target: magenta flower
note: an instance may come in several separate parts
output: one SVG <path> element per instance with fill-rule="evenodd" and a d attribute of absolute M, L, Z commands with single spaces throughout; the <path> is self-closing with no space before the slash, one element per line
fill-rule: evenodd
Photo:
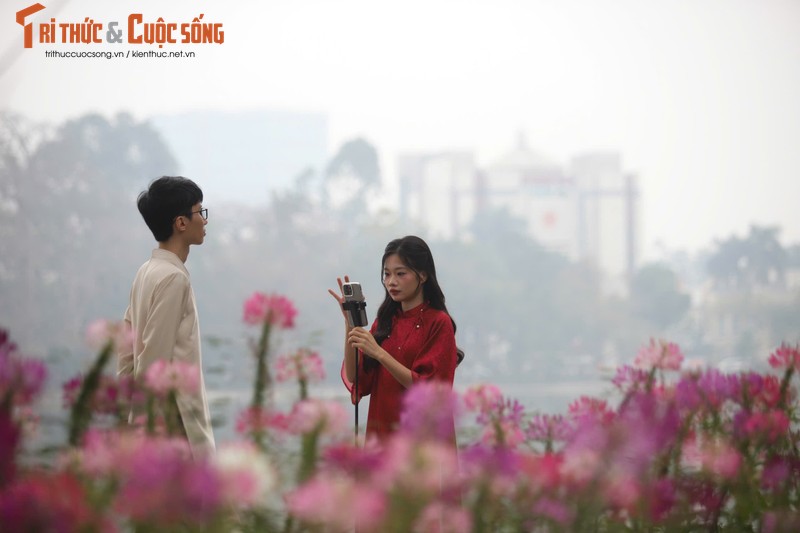
<path fill-rule="evenodd" d="M 762 531 L 765 533 L 783 533 L 800 531 L 800 515 L 795 509 L 783 509 L 781 510 L 769 511 L 764 514 Z"/>
<path fill-rule="evenodd" d="M 283 296 L 275 294 L 268 295 L 261 292 L 255 292 L 251 297 L 246 300 L 244 306 L 244 314 L 243 319 L 246 324 L 253 325 L 262 325 L 266 323 L 281 328 L 288 329 L 294 327 L 294 321 L 297 311 L 292 302 L 287 298 Z"/>
<path fill-rule="evenodd" d="M 634 368 L 628 365 L 624 365 L 616 369 L 616 375 L 612 380 L 612 384 L 624 393 L 643 390 L 646 390 L 650 383 L 651 379 L 650 373 L 642 369 Z"/>
<path fill-rule="evenodd" d="M 703 402 L 703 397 L 698 386 L 697 382 L 699 375 L 692 374 L 690 375 L 684 375 L 680 381 L 675 386 L 675 392 L 674 399 L 678 408 L 683 412 L 693 412 L 700 408 Z"/>
<path fill-rule="evenodd" d="M 359 483 L 348 474 L 338 475 L 324 473 L 310 480 L 288 494 L 285 499 L 287 507 L 291 514 L 306 523 L 326 526 L 332 531 L 344 531 L 352 529 L 357 524 L 357 530 L 369 533 L 382 531 L 381 524 L 387 509 L 387 503 L 384 495 L 365 484 Z"/>
<path fill-rule="evenodd" d="M 585 417 L 590 417 L 605 423 L 611 422 L 615 416 L 615 412 L 611 409 L 606 401 L 599 399 L 586 396 L 582 396 L 570 404 L 568 408 L 568 413 L 571 419 L 579 419 Z"/>
<path fill-rule="evenodd" d="M 121 410 L 129 405 L 128 402 L 143 404 L 143 399 L 135 387 L 135 379 L 131 376 L 120 378 L 116 378 L 109 376 L 101 376 L 97 390 L 92 400 L 91 410 L 96 413 L 113 415 L 120 414 Z M 69 380 L 62 385 L 62 404 L 65 409 L 71 409 L 78 398 L 83 382 L 83 376 L 79 375 Z"/>
<path fill-rule="evenodd" d="M 207 458 L 193 458 L 188 442 L 183 438 L 168 438 L 150 437 L 141 432 L 98 431 L 90 430 L 86 435 L 83 447 L 70 450 L 61 460 L 61 464 L 68 469 L 79 472 L 81 477 L 89 476 L 97 481 L 113 482 L 117 489 L 113 506 L 121 515 L 156 525 L 165 525 L 179 522 L 190 523 L 201 523 L 213 517 L 221 504 L 221 487 L 225 486 L 221 477 L 210 464 Z"/>
<path fill-rule="evenodd" d="M 83 487 L 76 477 L 68 473 L 48 474 L 44 472 L 37 472 L 18 481 L 5 489 L 0 496 L 0 522 L 3 526 L 2 530 L 10 533 L 36 531 L 69 532 L 88 531 L 113 531 L 111 524 L 93 510 Z"/>
<path fill-rule="evenodd" d="M 220 447 L 210 460 L 216 469 L 221 480 L 221 499 L 231 508 L 246 508 L 264 505 L 271 492 L 277 487 L 278 479 L 277 473 L 264 454 L 253 445 L 248 443 L 229 443 Z"/>
<path fill-rule="evenodd" d="M 482 428 L 481 442 L 485 445 L 492 446 L 505 446 L 513 448 L 524 442 L 525 434 L 521 428 L 524 410 L 521 404 L 515 400 L 504 400 L 501 396 L 498 400 L 492 401 L 493 405 L 488 403 L 481 407 L 485 409 L 477 414 L 476 421 Z"/>
<path fill-rule="evenodd" d="M 646 370 L 656 369 L 667 370 L 679 370 L 684 357 L 680 349 L 677 344 L 661 340 L 651 339 L 649 344 L 640 349 L 634 361 L 634 367 Z"/>
<path fill-rule="evenodd" d="M 671 479 L 667 478 L 662 478 L 650 483 L 647 489 L 646 500 L 647 498 L 647 506 L 649 513 L 649 519 L 657 523 L 660 522 L 666 518 L 677 502 L 676 489 L 675 485 Z"/>
<path fill-rule="evenodd" d="M 740 374 L 741 385 L 740 386 L 741 398 L 740 403 L 747 408 L 753 407 L 768 410 L 772 409 L 778 406 L 781 395 L 781 386 L 779 378 L 774 375 L 762 375 L 755 372 L 749 372 Z M 792 401 L 795 394 L 794 389 L 790 388 L 786 392 L 788 401 Z"/>
<path fill-rule="evenodd" d="M 691 437 L 684 442 L 682 460 L 685 467 L 694 470 L 701 470 L 723 480 L 731 480 L 737 476 L 742 460 L 741 456 L 733 445 L 721 437 L 717 437 L 709 439 L 696 437 Z"/>
<path fill-rule="evenodd" d="M 434 501 L 425 507 L 413 526 L 412 533 L 468 533 L 472 531 L 472 519 L 471 515 L 467 510 L 460 506 L 448 505 L 438 501 Z"/>
<path fill-rule="evenodd" d="M 47 375 L 47 369 L 44 363 L 38 360 L 18 355 L 16 344 L 10 341 L 5 330 L 0 329 L 0 405 L 7 401 L 12 405 L 20 406 L 31 404 L 41 391 L 44 385 Z"/>
<path fill-rule="evenodd" d="M 604 497 L 612 508 L 624 510 L 627 512 L 633 512 L 642 495 L 643 489 L 639 477 L 634 475 L 628 469 L 616 469 L 612 467 L 611 470 L 604 480 L 602 491 Z"/>
<path fill-rule="evenodd" d="M 250 407 L 241 412 L 238 417 L 235 426 L 237 433 L 245 435 L 251 435 L 259 433 L 263 433 L 268 430 L 274 430 L 284 433 L 289 431 L 289 418 L 286 414 L 261 408 L 256 408 Z"/>
<path fill-rule="evenodd" d="M 571 434 L 573 429 L 567 420 L 561 415 L 536 414 L 531 419 L 528 425 L 526 433 L 527 439 L 549 443 L 556 441 L 565 441 Z"/>
<path fill-rule="evenodd" d="M 787 436 L 790 424 L 789 417 L 781 410 L 776 409 L 766 413 L 758 412 L 750 413 L 746 411 L 739 412 L 734 419 L 734 425 L 735 431 L 738 436 L 748 438 L 769 444 L 772 444 L 782 437 Z"/>
<path fill-rule="evenodd" d="M 308 399 L 296 403 L 288 417 L 287 430 L 293 434 L 307 434 L 313 432 L 318 432 L 325 435 L 336 436 L 344 434 L 348 426 L 349 414 L 341 404 L 337 402 L 312 399 Z"/>
<path fill-rule="evenodd" d="M 455 439 L 455 430 L 454 421 L 458 413 L 458 396 L 447 383 L 436 381 L 422 381 L 414 384 L 405 394 L 403 398 L 403 406 L 400 419 L 400 430 L 423 440 L 429 438 L 444 441 L 451 441 Z"/>
<path fill-rule="evenodd" d="M 740 395 L 740 380 L 738 375 L 732 374 L 725 374 L 715 369 L 710 369 L 700 375 L 697 380 L 697 386 L 707 407 L 711 409 L 718 409 L 727 401 L 737 401 Z"/>
<path fill-rule="evenodd" d="M 792 463 L 797 461 L 786 457 L 774 456 L 767 461 L 764 465 L 761 478 L 761 487 L 770 490 L 781 490 L 790 477 L 792 469 Z"/>
<path fill-rule="evenodd" d="M 564 503 L 552 498 L 545 497 L 538 500 L 534 506 L 533 509 L 536 514 L 543 516 L 555 522 L 560 525 L 565 526 L 573 520 L 573 513 Z"/>
<path fill-rule="evenodd" d="M 800 367 L 800 345 L 791 346 L 783 342 L 770 356 L 768 360 L 769 363 L 772 368 L 787 370 L 793 368 L 796 372 Z"/>
<path fill-rule="evenodd" d="M 324 365 L 322 359 L 318 353 L 306 348 L 301 348 L 292 354 L 279 357 L 276 361 L 276 382 L 286 382 L 292 380 L 299 380 L 307 382 L 319 382 L 325 379 Z"/>
<path fill-rule="evenodd" d="M 219 513 L 223 504 L 221 491 L 223 483 L 218 473 L 207 460 L 192 459 L 184 443 L 171 439 L 144 439 L 136 449 L 125 448 L 122 456 L 117 456 L 119 488 L 116 498 L 116 510 L 137 522 L 146 523 L 154 527 L 166 527 L 182 524 L 197 525 L 207 523 Z"/>
<path fill-rule="evenodd" d="M 482 413 L 494 410 L 503 400 L 502 394 L 499 388 L 493 385 L 487 384 L 482 384 L 470 387 L 464 395 L 464 402 L 467 410 Z"/>
<path fill-rule="evenodd" d="M 388 493 L 393 492 L 418 496 L 435 497 L 445 490 L 458 487 L 460 482 L 459 478 L 458 463 L 455 450 L 451 443 L 433 440 L 419 441 L 409 435 L 397 434 L 384 443 L 384 460 L 373 474 L 371 482 L 375 486 Z"/>
<path fill-rule="evenodd" d="M 86 329 L 85 340 L 88 346 L 97 351 L 103 349 L 109 341 L 112 342 L 117 352 L 133 352 L 134 333 L 127 322 L 121 321 L 112 321 L 104 319 L 97 319 L 89 324 Z"/>
<path fill-rule="evenodd" d="M 481 444 L 476 444 L 459 451 L 459 459 L 461 470 L 467 481 L 475 482 L 479 480 L 495 478 L 499 480 L 509 480 L 515 477 L 523 466 L 522 461 L 522 456 L 514 450 L 502 447 L 488 446 Z"/>
<path fill-rule="evenodd" d="M 200 371 L 197 365 L 192 364 L 177 360 L 173 361 L 159 359 L 150 365 L 145 374 L 145 385 L 154 393 L 161 396 L 166 396 L 169 392 L 173 392 L 183 394 L 194 394 L 199 391 L 200 383 Z"/>
<path fill-rule="evenodd" d="M 357 478 L 363 478 L 368 476 L 378 469 L 385 459 L 384 448 L 374 440 L 367 442 L 362 448 L 346 442 L 336 442 L 322 449 L 322 456 L 326 464 L 333 468 L 350 473 Z"/>

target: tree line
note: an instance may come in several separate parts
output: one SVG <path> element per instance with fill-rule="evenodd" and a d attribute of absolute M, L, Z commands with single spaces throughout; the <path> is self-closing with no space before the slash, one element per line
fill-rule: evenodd
<path fill-rule="evenodd" d="M 204 203 L 211 209 L 206 243 L 190 254 L 188 265 L 193 279 L 210 366 L 217 367 L 233 385 L 250 370 L 241 346 L 248 333 L 241 321 L 241 303 L 255 290 L 282 293 L 294 301 L 301 313 L 297 335 L 324 355 L 331 375 L 337 375 L 343 325 L 327 290 L 344 273 L 363 283 L 371 317 L 383 297 L 379 261 L 387 241 L 413 232 L 427 239 L 433 250 L 448 305 L 457 323 L 459 345 L 467 352 L 463 374 L 474 380 L 547 380 L 563 376 L 566 366 L 578 377 L 590 375 L 604 358 L 628 360 L 648 337 L 668 336 L 703 349 L 702 321 L 692 320 L 692 297 L 685 270 L 666 263 L 642 265 L 631 279 L 629 296 L 605 294 L 600 275 L 590 264 L 576 263 L 545 248 L 525 234 L 524 225 L 503 210 L 481 212 L 473 222 L 470 242 L 429 239 L 424 229 L 388 210 L 373 212 L 369 207 L 370 195 L 382 186 L 376 146 L 361 138 L 344 143 L 322 170 L 310 168 L 294 177 L 293 186 L 274 192 L 268 204 L 260 206 L 226 205 L 207 197 Z M 151 124 L 122 113 L 110 118 L 91 113 L 58 125 L 36 125 L 21 116 L 5 112 L 0 117 L 0 323 L 8 328 L 24 349 L 41 356 L 79 362 L 83 351 L 82 330 L 95 317 L 121 318 L 133 276 L 154 245 L 135 207 L 135 197 L 153 177 L 181 172 L 165 140 Z M 781 303 L 755 310 L 767 325 L 787 323 L 770 331 L 774 337 L 795 335 L 789 316 L 800 310 L 800 298 L 790 290 L 790 273 L 800 265 L 798 246 L 782 247 L 778 228 L 754 227 L 749 235 L 715 242 L 689 265 L 718 290 L 749 292 L 767 286 L 791 295 Z"/>

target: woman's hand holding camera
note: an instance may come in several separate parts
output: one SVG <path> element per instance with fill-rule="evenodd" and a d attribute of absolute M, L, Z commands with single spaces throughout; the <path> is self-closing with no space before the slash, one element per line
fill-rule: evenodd
<path fill-rule="evenodd" d="M 349 283 L 349 276 L 345 275 L 344 279 L 340 278 L 337 278 L 337 282 L 339 287 L 339 293 L 337 293 L 332 289 L 328 289 L 329 294 L 338 302 L 340 310 L 345 321 L 345 324 L 348 330 L 350 329 L 347 318 L 347 312 L 344 310 L 343 305 L 345 303 L 345 299 L 343 293 L 343 283 Z"/>

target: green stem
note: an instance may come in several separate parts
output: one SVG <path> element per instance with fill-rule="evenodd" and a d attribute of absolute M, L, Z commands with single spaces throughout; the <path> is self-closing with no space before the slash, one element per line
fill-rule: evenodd
<path fill-rule="evenodd" d="M 108 340 L 99 353 L 89 372 L 83 382 L 76 401 L 73 405 L 71 411 L 68 437 L 70 446 L 75 446 L 79 444 L 88 428 L 91 421 L 92 415 L 91 404 L 95 394 L 99 387 L 103 370 L 111 356 L 114 346 L 113 340 Z"/>
<path fill-rule="evenodd" d="M 265 390 L 270 386 L 270 379 L 267 362 L 270 331 L 270 324 L 267 320 L 263 326 L 256 355 L 257 359 L 257 365 L 254 388 L 252 407 L 256 409 L 260 409 L 264 406 Z"/>
<path fill-rule="evenodd" d="M 301 378 L 299 381 L 300 391 L 300 400 L 306 400 L 308 397 L 308 385 L 306 380 Z"/>
<path fill-rule="evenodd" d="M 318 444 L 321 428 L 316 428 L 308 434 L 303 435 L 301 443 L 301 462 L 298 473 L 298 483 L 301 484 L 311 478 L 315 471 L 318 455 Z"/>

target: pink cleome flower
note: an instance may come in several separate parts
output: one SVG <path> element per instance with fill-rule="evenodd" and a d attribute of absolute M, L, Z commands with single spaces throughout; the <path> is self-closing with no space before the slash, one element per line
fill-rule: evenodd
<path fill-rule="evenodd" d="M 250 407 L 239 414 L 235 426 L 237 433 L 247 435 L 268 430 L 274 430 L 284 433 L 288 431 L 289 425 L 289 418 L 286 414 L 275 411 Z"/>
<path fill-rule="evenodd" d="M 193 394 L 199 390 L 200 380 L 200 372 L 198 366 L 181 361 L 169 361 L 161 359 L 155 362 L 147 369 L 145 376 L 145 383 L 150 390 L 159 395 L 165 396 L 171 391 L 178 393 Z"/>
<path fill-rule="evenodd" d="M 301 380 L 307 382 L 319 382 L 325 379 L 325 373 L 322 359 L 318 353 L 306 348 L 301 348 L 292 354 L 281 356 L 276 360 L 276 382 L 286 382 L 292 380 Z"/>
<path fill-rule="evenodd" d="M 273 294 L 268 295 L 262 292 L 254 292 L 245 302 L 243 319 L 246 324 L 253 325 L 261 325 L 268 323 L 274 326 L 286 329 L 294 328 L 294 321 L 297 311 L 293 303 L 287 298 L 281 295 Z"/>
<path fill-rule="evenodd" d="M 458 412 L 458 396 L 452 390 L 449 384 L 438 381 L 421 381 L 414 384 L 406 393 L 403 398 L 403 407 L 400 419 L 400 428 L 403 432 L 425 439 L 449 440 L 455 438 L 454 420 Z"/>
<path fill-rule="evenodd" d="M 768 360 L 770 366 L 774 368 L 787 370 L 793 368 L 795 371 L 800 370 L 800 344 L 793 346 L 783 343 L 770 356 Z"/>
<path fill-rule="evenodd" d="M 305 434 L 317 431 L 326 435 L 336 436 L 344 434 L 348 426 L 349 416 L 343 405 L 337 402 L 309 399 L 296 403 L 288 417 L 287 424 L 287 431 L 292 434 Z"/>
<path fill-rule="evenodd" d="M 571 434 L 572 428 L 569 422 L 561 415 L 535 414 L 530 421 L 526 432 L 528 439 L 536 441 L 565 441 Z"/>
<path fill-rule="evenodd" d="M 602 422 L 607 423 L 611 422 L 615 418 L 615 413 L 609 406 L 607 401 L 600 399 L 587 396 L 582 396 L 571 403 L 568 407 L 568 411 L 570 418 L 575 419 L 586 417 L 594 418 Z"/>
<path fill-rule="evenodd" d="M 649 370 L 655 368 L 666 370 L 679 370 L 683 361 L 684 357 L 678 345 L 667 341 L 651 339 L 649 344 L 640 349 L 634 361 L 634 367 Z"/>
<path fill-rule="evenodd" d="M 278 484 L 278 476 L 277 472 L 266 456 L 252 444 L 244 442 L 229 442 L 221 446 L 211 460 L 221 479 L 221 491 L 222 499 L 228 506 L 241 508 L 256 507 L 264 503 Z"/>
<path fill-rule="evenodd" d="M 123 321 L 112 321 L 105 319 L 97 319 L 89 324 L 86 329 L 85 338 L 86 344 L 91 348 L 98 351 L 104 348 L 107 343 L 111 341 L 115 349 L 119 352 L 131 352 L 134 340 L 134 333 L 128 323 Z"/>
<path fill-rule="evenodd" d="M 286 495 L 285 499 L 288 510 L 296 517 L 306 523 L 324 525 L 335 531 L 352 529 L 358 520 L 358 531 L 371 532 L 379 531 L 387 509 L 387 502 L 383 494 L 366 484 L 358 483 L 349 475 L 320 474 Z"/>
<path fill-rule="evenodd" d="M 734 428 L 736 433 L 740 436 L 772 444 L 782 437 L 788 435 L 790 424 L 790 420 L 786 413 L 778 409 L 766 413 L 760 412 L 750 413 L 746 411 L 739 412 L 734 419 Z"/>

